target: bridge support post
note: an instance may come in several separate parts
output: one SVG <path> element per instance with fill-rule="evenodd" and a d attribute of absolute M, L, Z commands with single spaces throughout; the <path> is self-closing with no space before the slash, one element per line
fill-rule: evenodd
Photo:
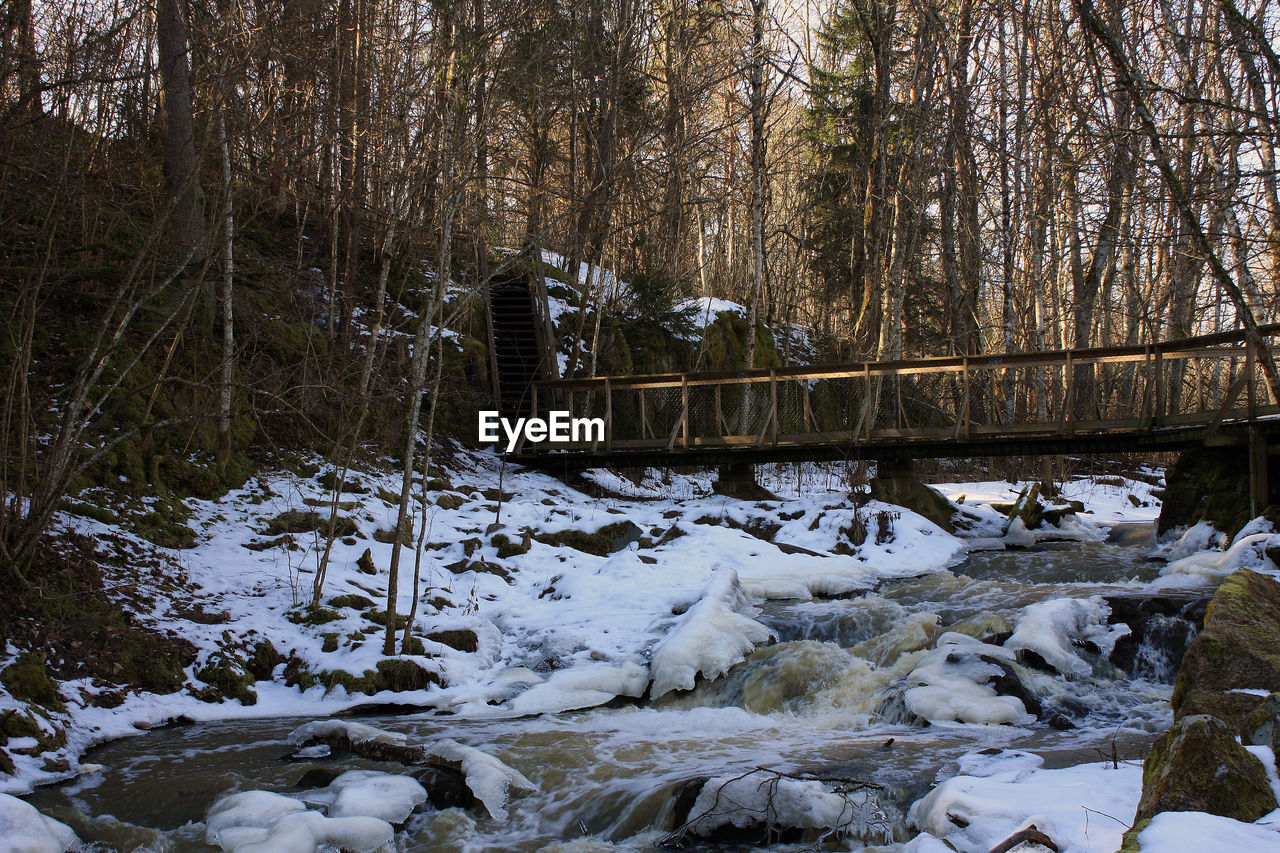
<path fill-rule="evenodd" d="M 741 462 L 733 462 L 718 466 L 716 482 L 712 485 L 715 493 L 743 500 L 778 500 L 777 496 L 762 487 L 754 479 L 754 464 Z"/>
<path fill-rule="evenodd" d="M 1250 501 L 1250 513 L 1255 517 L 1261 514 L 1269 504 L 1268 463 L 1266 440 L 1262 430 L 1250 425 L 1248 432 Z"/>

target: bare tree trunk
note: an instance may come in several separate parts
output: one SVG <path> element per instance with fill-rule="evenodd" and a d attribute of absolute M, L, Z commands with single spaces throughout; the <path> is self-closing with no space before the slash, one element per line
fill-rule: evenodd
<path fill-rule="evenodd" d="M 199 182 L 197 153 L 195 147 L 192 96 L 188 57 L 188 35 L 180 0 L 159 0 L 157 8 L 157 38 L 165 117 L 164 160 L 172 198 L 170 229 L 176 257 L 190 256 L 198 260 L 208 251 L 203 196 Z"/>

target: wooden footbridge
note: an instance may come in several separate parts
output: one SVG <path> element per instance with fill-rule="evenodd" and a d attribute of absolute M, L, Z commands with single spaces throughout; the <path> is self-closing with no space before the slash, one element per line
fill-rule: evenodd
<path fill-rule="evenodd" d="M 1280 432 L 1280 406 L 1266 385 L 1254 347 L 1239 330 L 1157 343 L 1051 351 L 926 358 L 766 369 L 532 381 L 530 415 L 557 409 L 604 420 L 602 440 L 572 444 L 524 444 L 512 456 L 523 464 L 562 470 L 608 467 L 728 465 L 800 460 L 885 459 L 1168 451 L 1208 445 L 1250 445 L 1255 459 L 1265 460 L 1266 435 Z M 1268 345 L 1280 334 L 1280 323 L 1259 329 Z"/>

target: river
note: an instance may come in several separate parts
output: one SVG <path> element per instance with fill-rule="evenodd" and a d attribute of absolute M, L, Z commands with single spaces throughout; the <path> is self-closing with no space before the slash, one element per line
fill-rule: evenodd
<path fill-rule="evenodd" d="M 1151 546 L 1150 525 L 1121 525 L 1106 542 L 1045 543 L 1031 550 L 975 552 L 949 571 L 884 584 L 872 592 L 841 600 L 767 602 L 757 618 L 778 633 L 780 643 L 761 648 L 721 680 L 652 704 L 628 704 L 537 718 L 470 720 L 441 716 L 371 714 L 357 720 L 419 739 L 444 735 L 492 753 L 536 782 L 540 791 L 512 799 L 510 819 L 502 824 L 455 810 L 417 814 L 398 837 L 403 851 L 650 849 L 671 828 L 674 793 L 688 780 L 768 768 L 874 783 L 898 843 L 913 835 L 904 825 L 905 810 L 937 781 L 955 773 L 958 756 L 987 747 L 1026 749 L 1042 755 L 1048 768 L 1111 757 L 1140 758 L 1156 735 L 1169 725 L 1170 671 L 1152 664 L 1131 678 L 1099 658 L 1091 676 L 1071 680 L 1027 668 L 1023 681 L 1048 705 L 1066 711 L 1076 727 L 1061 731 L 1042 722 L 1026 725 L 937 724 L 928 726 L 902 720 L 892 701 L 896 684 L 943 630 L 957 628 L 977 636 L 1005 632 L 1024 607 L 1045 600 L 1139 591 L 1158 571 L 1146 558 Z M 211 803 L 230 790 L 257 788 L 288 792 L 311 767 L 401 769 L 350 756 L 313 762 L 289 761 L 288 733 L 302 720 L 273 718 L 171 727 L 102 745 L 84 758 L 103 767 L 70 783 L 38 790 L 29 800 L 104 850 L 206 851 L 201 822 Z"/>

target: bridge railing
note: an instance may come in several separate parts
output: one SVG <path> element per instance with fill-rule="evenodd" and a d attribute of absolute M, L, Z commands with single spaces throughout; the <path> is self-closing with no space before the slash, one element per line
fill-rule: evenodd
<path fill-rule="evenodd" d="M 522 453 L 556 449 L 629 450 L 840 443 L 954 439 L 1116 432 L 1180 426 L 1207 426 L 1279 412 L 1242 330 L 1151 344 L 1006 354 L 987 354 L 765 369 L 535 381 L 532 389 L 534 414 L 565 408 L 580 417 L 599 417 L 605 422 L 604 440 L 571 444 L 524 446 Z M 1261 327 L 1265 339 L 1280 337 L 1280 323 Z"/>

